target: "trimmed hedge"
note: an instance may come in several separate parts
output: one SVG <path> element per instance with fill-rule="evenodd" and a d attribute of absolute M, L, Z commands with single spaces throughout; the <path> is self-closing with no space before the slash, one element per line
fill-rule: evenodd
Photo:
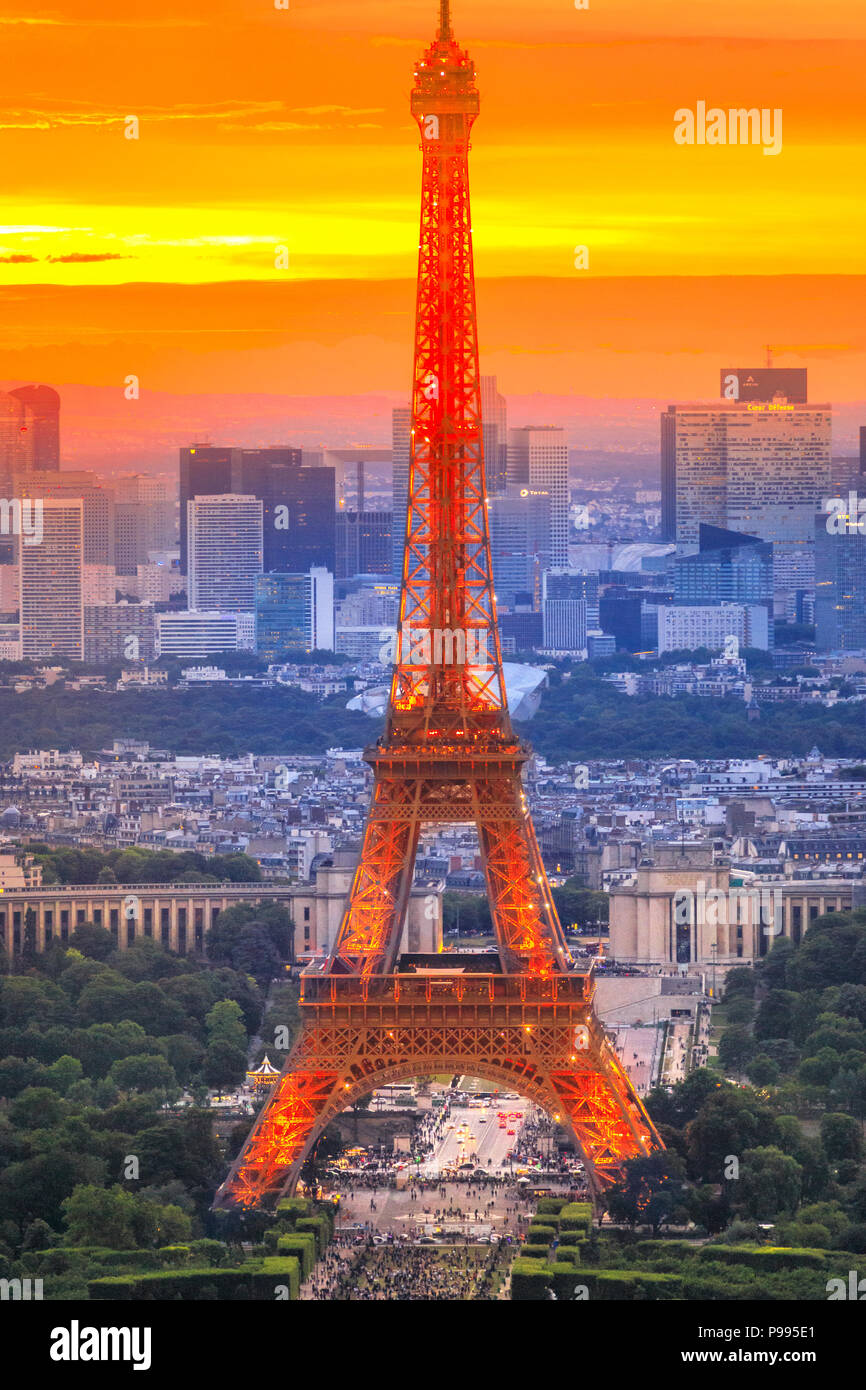
<path fill-rule="evenodd" d="M 558 1233 L 556 1228 L 550 1225 L 532 1222 L 529 1226 L 527 1236 L 527 1240 L 533 1240 L 537 1243 L 544 1241 L 549 1245 L 556 1238 Z"/>
<path fill-rule="evenodd" d="M 559 1241 L 561 1246 L 575 1246 L 582 1247 L 585 1243 L 587 1238 L 585 1233 L 580 1230 L 568 1230 L 560 1232 Z"/>
<path fill-rule="evenodd" d="M 695 1246 L 692 1242 L 681 1239 L 647 1239 L 638 1241 L 634 1248 L 640 1258 L 655 1258 L 659 1256 L 686 1258 L 693 1258 L 697 1255 L 700 1248 Z"/>
<path fill-rule="evenodd" d="M 296 1231 L 290 1234 L 285 1234 L 278 1237 L 276 1245 L 277 1253 L 281 1256 L 295 1256 L 299 1261 L 302 1273 L 302 1279 L 307 1279 L 312 1272 L 317 1259 L 316 1237 L 313 1231 Z"/>
<path fill-rule="evenodd" d="M 680 1275 L 633 1270 L 610 1270 L 580 1269 L 580 1280 L 586 1284 L 591 1299 L 602 1301 L 658 1301 L 681 1300 L 683 1296 L 683 1281 Z"/>
<path fill-rule="evenodd" d="M 95 1279 L 88 1282 L 89 1297 L 93 1300 L 134 1301 L 169 1301 L 178 1298 L 191 1301 L 208 1300 L 214 1293 L 217 1299 L 230 1301 L 238 1298 L 274 1302 L 276 1285 L 283 1284 L 289 1287 L 291 1300 L 299 1299 L 300 1269 L 297 1258 L 268 1258 L 258 1266 L 252 1264 L 231 1268 L 213 1268 L 119 1276 Z"/>
<path fill-rule="evenodd" d="M 332 1238 L 332 1225 L 325 1215 L 312 1216 L 299 1218 L 295 1226 L 296 1233 L 309 1232 L 315 1235 L 318 1255 L 322 1254 Z"/>
<path fill-rule="evenodd" d="M 518 1301 L 538 1301 L 547 1299 L 552 1267 L 537 1260 L 518 1257 L 514 1262 L 511 1273 L 511 1299 Z"/>
<path fill-rule="evenodd" d="M 804 1268 L 824 1269 L 828 1252 L 824 1250 L 776 1247 L 706 1245 L 699 1249 L 697 1258 L 744 1266 L 757 1271 L 772 1272 Z"/>
<path fill-rule="evenodd" d="M 521 1258 L 538 1259 L 547 1262 L 549 1246 L 545 1244 L 531 1244 L 527 1242 L 522 1248 L 521 1253 Z"/>
<path fill-rule="evenodd" d="M 539 1301 L 547 1298 L 550 1288 L 560 1301 L 574 1301 L 576 1292 L 585 1287 L 591 1301 L 666 1301 L 682 1299 L 682 1279 L 677 1275 L 628 1270 L 602 1270 L 579 1268 L 569 1262 L 559 1262 L 549 1265 L 536 1260 L 517 1258 L 512 1269 L 511 1296 L 514 1301 Z"/>
<path fill-rule="evenodd" d="M 537 1206 L 537 1214 L 542 1215 L 559 1215 L 562 1209 L 567 1203 L 567 1199 L 563 1197 L 543 1197 L 539 1199 Z"/>
<path fill-rule="evenodd" d="M 282 1198 L 277 1204 L 276 1213 L 278 1217 L 287 1218 L 294 1225 L 298 1218 L 310 1215 L 312 1211 L 312 1203 L 309 1199 L 298 1197 Z"/>
<path fill-rule="evenodd" d="M 591 1228 L 593 1216 L 593 1209 L 591 1203 L 572 1202 L 565 1205 L 560 1212 L 560 1227 L 562 1231 L 570 1230 L 587 1231 Z"/>

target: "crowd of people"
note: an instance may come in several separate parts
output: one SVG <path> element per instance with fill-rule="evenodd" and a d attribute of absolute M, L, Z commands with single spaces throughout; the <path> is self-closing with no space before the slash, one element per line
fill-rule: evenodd
<path fill-rule="evenodd" d="M 428 1301 L 488 1299 L 497 1297 L 501 1283 L 495 1276 L 503 1272 L 510 1260 L 510 1253 L 496 1246 L 487 1251 L 474 1247 L 446 1251 L 410 1245 L 397 1241 L 385 1246 L 367 1247 L 351 1262 L 345 1262 L 329 1292 L 323 1296 L 338 1301 Z"/>

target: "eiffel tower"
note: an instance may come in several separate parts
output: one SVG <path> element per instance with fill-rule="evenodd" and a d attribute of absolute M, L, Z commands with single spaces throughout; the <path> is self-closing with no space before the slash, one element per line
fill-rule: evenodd
<path fill-rule="evenodd" d="M 294 1187 L 305 1159 L 331 1118 L 387 1081 L 440 1073 L 473 1075 L 519 1092 L 549 1112 L 571 1135 L 583 1157 L 591 1189 L 597 1196 L 620 1175 L 622 1163 L 661 1144 L 595 1014 L 593 973 L 575 968 L 557 917 L 524 794 L 521 772 L 531 753 L 514 732 L 507 709 L 492 580 L 483 452 L 468 167 L 469 136 L 480 106 L 473 62 L 453 38 L 449 0 L 441 0 L 438 33 L 416 68 L 410 109 L 419 125 L 423 163 L 414 356 L 412 444 L 397 648 L 384 736 L 363 755 L 375 774 L 372 801 L 358 865 L 330 957 L 302 973 L 302 1026 L 276 1086 L 215 1200 L 215 1206 L 269 1204 Z M 498 950 L 486 956 L 443 955 L 441 970 L 399 955 L 421 826 L 474 821 L 478 833 Z"/>

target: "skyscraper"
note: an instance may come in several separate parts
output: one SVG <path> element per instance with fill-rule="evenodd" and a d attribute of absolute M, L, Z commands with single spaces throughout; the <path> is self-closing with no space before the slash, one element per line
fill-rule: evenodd
<path fill-rule="evenodd" d="M 259 576 L 256 582 L 256 645 L 258 654 L 274 662 L 290 660 L 293 654 L 315 650 L 334 650 L 334 599 L 333 576 L 323 568 L 313 567 L 308 574 L 267 574 Z"/>
<path fill-rule="evenodd" d="M 197 496 L 222 494 L 232 492 L 232 463 L 234 450 L 229 447 L 195 444 L 180 450 L 179 494 L 180 512 L 179 518 L 180 532 L 180 569 L 183 574 L 188 574 L 188 546 L 187 542 L 188 502 Z"/>
<path fill-rule="evenodd" d="M 19 548 L 20 582 L 20 613 L 22 657 L 26 660 L 82 660 L 84 655 L 82 594 L 83 506 L 81 499 L 46 498 L 42 500 L 42 540 L 37 544 L 27 544 L 23 538 Z"/>
<path fill-rule="evenodd" d="M 255 612 L 256 578 L 262 571 L 262 501 L 247 495 L 223 494 L 213 496 L 200 496 L 188 502 L 189 576 L 189 609 L 200 611 L 218 610 L 224 613 Z"/>
<path fill-rule="evenodd" d="M 336 517 L 336 579 L 346 579 L 361 574 L 389 575 L 392 571 L 394 545 L 393 540 L 392 513 L 388 511 L 352 510 L 338 510 Z"/>
<path fill-rule="evenodd" d="M 28 471 L 32 466 L 35 437 L 32 413 L 26 403 L 13 393 L 0 392 L 0 477 Z"/>
<path fill-rule="evenodd" d="M 550 567 L 566 567 L 568 562 L 569 510 L 568 454 L 566 435 L 563 429 L 553 426 L 531 426 L 509 429 L 508 462 L 508 483 L 520 487 L 547 491 L 550 495 L 550 519 L 551 528 Z"/>
<path fill-rule="evenodd" d="M 673 568 L 675 603 L 699 605 L 712 602 L 721 603 L 764 604 L 772 613 L 774 592 L 773 571 L 773 545 L 754 536 L 701 524 L 699 530 L 699 553 L 676 557 Z"/>
<path fill-rule="evenodd" d="M 846 515 L 833 525 L 835 519 L 822 512 L 815 516 L 815 603 L 816 647 L 820 651 L 866 650 L 866 535 L 859 530 L 859 517 Z"/>
<path fill-rule="evenodd" d="M 541 488 L 509 486 L 504 493 L 488 499 L 488 515 L 493 579 L 498 606 L 502 608 L 514 608 L 517 594 L 531 594 L 535 608 L 540 607 L 541 576 L 552 564 L 551 511 L 551 494 Z"/>
<path fill-rule="evenodd" d="M 24 404 L 31 415 L 24 428 L 32 434 L 30 445 L 30 467 L 38 471 L 57 471 L 60 467 L 59 434 L 60 396 L 53 388 L 43 385 L 29 385 L 15 389 L 9 393 Z"/>
<path fill-rule="evenodd" d="M 335 520 L 336 476 L 334 467 L 313 461 L 308 465 L 302 450 L 286 446 L 249 449 L 196 445 L 180 450 L 181 568 L 185 573 L 188 566 L 186 522 L 188 502 L 196 496 L 231 494 L 255 497 L 262 503 L 263 529 L 263 569 L 279 572 L 307 570 L 312 566 L 325 566 L 333 572 L 336 560 Z"/>
<path fill-rule="evenodd" d="M 698 542 L 701 523 L 754 535 L 774 544 L 774 580 L 777 596 L 814 586 L 814 544 L 813 519 L 829 488 L 832 421 L 831 406 L 785 402 L 727 401 L 716 406 L 680 405 L 669 407 L 662 437 L 673 450 L 676 485 L 676 541 L 690 545 Z"/>
<path fill-rule="evenodd" d="M 391 573 L 399 581 L 402 574 L 404 550 L 405 546 L 408 499 L 409 473 L 411 455 L 412 425 L 412 413 L 409 408 L 399 407 L 392 410 L 392 492 L 393 496 L 392 525 L 393 556 Z"/>
<path fill-rule="evenodd" d="M 486 484 L 488 497 L 504 492 L 507 484 L 508 452 L 507 402 L 505 397 L 497 390 L 497 377 L 481 375 L 480 380 L 481 410 Z"/>

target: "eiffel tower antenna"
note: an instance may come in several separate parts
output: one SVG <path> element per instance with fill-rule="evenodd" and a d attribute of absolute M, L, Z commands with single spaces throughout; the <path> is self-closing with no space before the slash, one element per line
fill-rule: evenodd
<path fill-rule="evenodd" d="M 440 0 L 440 16 L 438 36 L 439 41 L 449 42 L 453 36 L 451 25 L 450 0 Z"/>

